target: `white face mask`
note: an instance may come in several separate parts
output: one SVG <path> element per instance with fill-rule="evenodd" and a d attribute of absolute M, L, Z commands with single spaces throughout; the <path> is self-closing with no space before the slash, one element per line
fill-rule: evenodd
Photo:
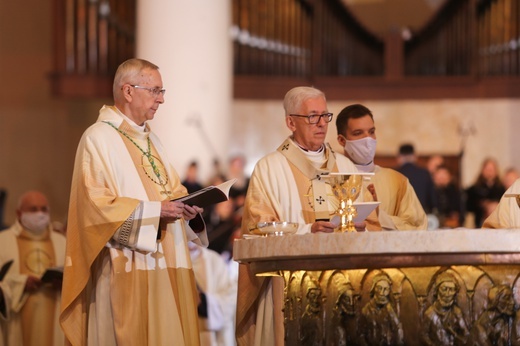
<path fill-rule="evenodd" d="M 25 212 L 21 214 L 21 224 L 28 230 L 32 233 L 37 234 L 42 234 L 47 228 L 50 222 L 50 215 L 46 212 L 39 211 L 37 212 Z"/>
<path fill-rule="evenodd" d="M 346 143 L 344 147 L 345 151 L 355 164 L 362 165 L 367 165 L 374 161 L 373 160 L 375 155 L 377 141 L 371 137 L 366 137 L 361 139 L 355 140 L 346 140 Z"/>

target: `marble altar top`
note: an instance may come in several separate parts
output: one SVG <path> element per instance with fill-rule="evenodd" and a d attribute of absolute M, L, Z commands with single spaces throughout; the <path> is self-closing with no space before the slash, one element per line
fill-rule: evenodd
<path fill-rule="evenodd" d="M 256 237 L 235 240 L 233 251 L 235 261 L 247 263 L 258 262 L 271 262 L 274 269 L 285 261 L 295 261 L 288 267 L 293 268 L 300 263 L 305 266 L 302 260 L 313 260 L 314 264 L 318 258 L 323 262 L 321 267 L 328 266 L 340 259 L 351 261 L 357 257 L 363 259 L 360 264 L 345 263 L 339 267 L 358 267 L 368 259 L 373 259 L 373 265 L 403 265 L 403 263 L 389 263 L 399 258 L 410 265 L 423 263 L 425 258 L 430 258 L 425 262 L 432 262 L 431 258 L 435 258 L 431 264 L 439 261 L 439 264 L 455 262 L 460 263 L 481 263 L 494 262 L 498 254 L 503 264 L 520 260 L 520 230 L 462 229 L 454 230 L 413 231 L 356 232 L 350 233 L 321 233 L 300 235 L 294 234 L 280 236 Z M 503 260 L 504 256 L 508 256 L 507 260 Z M 438 256 L 443 256 L 440 262 Z M 306 269 L 312 269 L 307 264 Z"/>

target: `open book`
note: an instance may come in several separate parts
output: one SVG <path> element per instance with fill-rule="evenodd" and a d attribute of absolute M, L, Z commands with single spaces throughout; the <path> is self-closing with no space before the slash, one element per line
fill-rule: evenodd
<path fill-rule="evenodd" d="M 353 218 L 354 223 L 355 222 L 363 222 L 373 210 L 377 208 L 377 206 L 381 203 L 378 201 L 373 201 L 369 202 L 355 202 L 352 204 L 356 207 L 357 215 L 357 216 Z"/>
<path fill-rule="evenodd" d="M 232 179 L 216 186 L 210 186 L 197 191 L 190 194 L 189 195 L 174 199 L 171 201 L 180 201 L 191 206 L 195 205 L 202 208 L 225 201 L 229 199 L 229 191 L 231 187 L 236 181 L 236 179 Z"/>

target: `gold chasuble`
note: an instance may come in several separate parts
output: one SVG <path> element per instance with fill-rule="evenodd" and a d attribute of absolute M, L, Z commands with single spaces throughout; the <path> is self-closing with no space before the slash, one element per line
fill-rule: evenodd
<path fill-rule="evenodd" d="M 331 172 L 338 172 L 336 164 L 335 156 L 331 154 L 331 150 L 324 150 L 326 166 L 322 168 L 317 168 L 309 161 L 300 148 L 295 145 L 293 141 L 287 139 L 277 150 L 284 155 L 288 162 L 295 178 L 299 193 L 303 215 L 306 223 L 312 223 L 318 220 L 322 220 L 329 221 L 335 209 L 331 209 L 329 206 L 338 205 L 338 202 L 334 203 L 330 199 L 336 199 L 329 185 L 320 177 Z"/>
<path fill-rule="evenodd" d="M 318 220 L 329 220 L 338 204 L 328 184 L 320 176 L 330 172 L 357 172 L 358 170 L 348 158 L 334 153 L 328 145 L 324 145 L 323 166 L 317 167 L 307 156 L 289 137 L 277 150 L 258 161 L 251 177 L 243 214 L 242 230 L 245 234 L 257 227 L 257 223 L 267 221 L 282 221 L 299 223 L 297 234 L 310 233 L 312 224 Z M 274 278 L 256 277 L 251 273 L 246 265 L 240 264 L 239 275 L 236 332 L 238 345 L 284 345 L 283 319 L 283 278 Z M 374 212 L 374 222 L 366 222 L 375 230 L 381 229 Z M 366 196 L 361 198 L 371 198 Z"/>
<path fill-rule="evenodd" d="M 160 201 L 185 195 L 187 191 L 180 183 L 179 177 L 165 159 L 164 150 L 158 140 L 148 128 L 140 129 L 114 107 L 101 108 L 99 120 L 86 131 L 79 145 L 73 179 L 69 215 L 67 253 L 62 300 L 62 313 L 60 319 L 67 338 L 74 345 L 199 345 L 197 307 L 198 299 L 186 241 L 192 240 L 206 246 L 207 239 L 204 231 L 200 240 L 183 219 L 159 227 Z"/>
<path fill-rule="evenodd" d="M 23 335 L 23 345 L 51 345 L 55 344 L 53 340 L 54 336 L 54 317 L 56 310 L 56 291 L 48 285 L 44 285 L 39 289 L 28 296 L 20 312 Z M 49 230 L 48 228 L 42 236 L 36 236 L 23 229 L 17 238 L 20 268 L 20 274 L 31 275 L 37 277 L 41 277 L 46 269 L 56 266 L 56 262 L 53 245 L 50 238 Z"/>

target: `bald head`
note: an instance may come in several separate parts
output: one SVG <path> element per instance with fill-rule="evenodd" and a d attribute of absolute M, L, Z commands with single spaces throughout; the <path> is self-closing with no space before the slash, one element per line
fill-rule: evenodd
<path fill-rule="evenodd" d="M 16 213 L 19 221 L 20 221 L 21 215 L 23 213 L 39 212 L 39 211 L 48 213 L 50 209 L 48 201 L 45 195 L 38 191 L 28 191 L 22 195 L 19 199 L 18 205 Z"/>

